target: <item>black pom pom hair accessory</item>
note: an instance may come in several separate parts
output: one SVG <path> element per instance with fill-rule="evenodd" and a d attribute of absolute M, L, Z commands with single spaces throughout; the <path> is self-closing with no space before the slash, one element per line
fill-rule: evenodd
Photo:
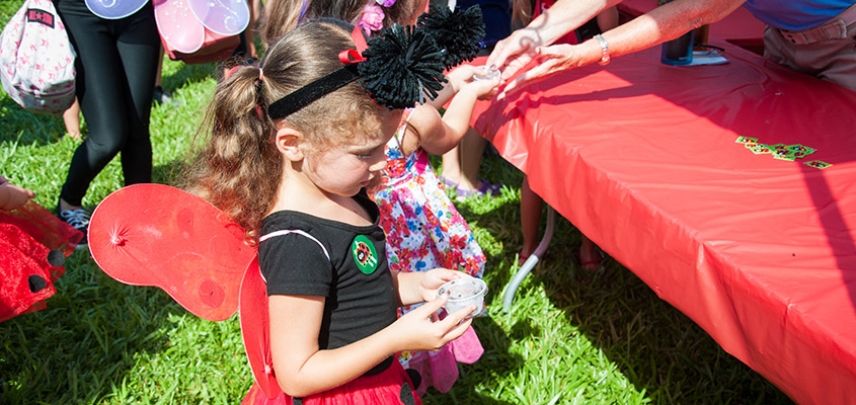
<path fill-rule="evenodd" d="M 428 31 L 437 41 L 439 46 L 445 50 L 445 54 L 443 62 L 446 68 L 452 68 L 465 61 L 472 61 L 483 46 L 483 40 L 485 36 L 485 27 L 482 12 L 478 5 L 471 6 L 465 10 L 456 9 L 454 11 L 445 6 L 432 5 L 428 13 L 420 15 L 416 23 L 420 29 Z"/>
<path fill-rule="evenodd" d="M 357 49 L 345 50 L 338 55 L 343 67 L 311 83 L 272 103 L 266 111 L 270 119 L 278 119 L 290 115 L 322 97 L 335 91 L 354 81 L 358 80 L 378 105 L 393 109 L 408 108 L 425 101 L 425 96 L 433 100 L 447 81 L 443 73 L 444 68 L 455 66 L 465 59 L 462 55 L 468 55 L 470 51 L 464 50 L 458 44 L 478 43 L 481 38 L 454 40 L 445 39 L 443 43 L 455 43 L 453 52 L 449 52 L 449 45 L 440 46 L 435 36 L 442 35 L 447 37 L 471 36 L 479 30 L 446 30 L 396 25 L 384 29 L 366 42 L 359 27 L 355 27 L 351 34 Z M 436 19 L 459 19 L 457 13 L 446 12 Z M 457 63 L 447 57 L 449 53 L 454 53 Z M 484 32 L 483 23 L 480 22 L 482 37 Z M 432 23 L 432 27 L 442 25 Z M 480 21 L 481 12 L 477 10 Z M 455 26 L 457 23 L 443 27 Z"/>

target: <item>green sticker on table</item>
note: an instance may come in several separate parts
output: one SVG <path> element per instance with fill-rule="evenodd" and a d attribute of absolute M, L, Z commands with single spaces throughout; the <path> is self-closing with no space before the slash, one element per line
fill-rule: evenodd
<path fill-rule="evenodd" d="M 378 254 L 373 244 L 369 238 L 364 235 L 359 235 L 352 241 L 352 254 L 356 264 L 360 271 L 367 275 L 375 272 L 378 266 Z"/>

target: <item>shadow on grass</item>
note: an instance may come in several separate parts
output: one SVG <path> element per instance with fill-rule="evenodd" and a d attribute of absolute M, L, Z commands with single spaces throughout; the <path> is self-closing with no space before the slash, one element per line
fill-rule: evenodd
<path fill-rule="evenodd" d="M 17 317 L 0 324 L 0 404 L 26 404 L 42 401 L 46 403 L 102 403 L 117 394 L 117 389 L 140 377 L 128 377 L 131 370 L 148 367 L 144 363 L 174 345 L 169 335 L 182 326 L 183 319 L 196 319 L 171 299 L 165 292 L 157 288 L 125 285 L 105 274 L 92 259 L 87 249 L 75 252 L 65 263 L 65 275 L 56 282 L 57 293 L 47 300 L 47 309 Z M 153 176 L 156 182 L 169 183 L 183 166 L 184 162 L 178 159 L 153 168 Z M 90 211 L 97 207 L 87 206 Z"/>
<path fill-rule="evenodd" d="M 0 93 L 0 143 L 9 144 L 44 146 L 58 141 L 66 132 L 62 116 L 36 113 L 25 110 L 5 94 Z M 182 65 L 175 73 L 164 77 L 164 86 L 170 89 L 176 89 L 207 80 L 216 75 L 216 66 L 212 63 L 202 65 Z M 86 134 L 85 120 L 81 120 L 82 131 Z"/>
<path fill-rule="evenodd" d="M 430 387 L 422 399 L 425 404 L 469 404 L 508 405 L 517 403 L 497 399 L 499 391 L 513 390 L 515 387 L 486 385 L 497 380 L 496 375 L 517 375 L 526 363 L 521 355 L 508 351 L 512 341 L 537 333 L 536 328 L 529 322 L 516 322 L 508 333 L 501 323 L 507 322 L 499 315 L 498 308 L 488 308 L 491 315 L 474 319 L 473 326 L 485 351 L 481 358 L 473 364 L 459 364 L 460 377 L 450 391 L 444 394 Z M 486 303 L 496 302 L 505 284 L 509 281 L 510 275 L 495 269 L 508 267 L 508 260 L 503 253 L 508 250 L 503 244 L 508 238 L 513 237 L 516 228 L 507 226 L 512 220 L 519 224 L 519 215 L 516 220 L 508 218 L 509 212 L 516 212 L 516 202 L 510 203 L 511 199 L 502 197 L 496 198 L 486 198 L 455 203 L 457 209 L 474 230 L 487 259 L 484 279 L 489 287 Z M 489 157 L 484 160 L 481 172 L 491 183 L 510 184 L 519 184 L 522 178 L 516 171 L 508 170 L 505 161 L 497 157 Z M 441 163 L 439 157 L 432 156 L 432 166 L 440 169 Z"/>
<path fill-rule="evenodd" d="M 533 273 L 538 283 L 542 283 L 551 302 L 564 311 L 569 322 L 577 326 L 614 363 L 625 377 L 656 404 L 690 403 L 699 404 L 793 404 L 788 397 L 757 373 L 722 349 L 707 333 L 679 311 L 657 297 L 653 291 L 631 272 L 610 258 L 606 261 L 604 274 L 579 269 L 573 254 L 579 247 L 579 232 L 567 221 L 560 217 L 550 253 Z"/>
<path fill-rule="evenodd" d="M 172 327 L 167 315 L 185 312 L 163 292 L 154 288 L 132 287 L 118 283 L 102 272 L 84 251 L 78 251 L 65 262 L 66 273 L 57 283 L 57 294 L 47 301 L 47 309 L 34 313 L 22 315 L 0 324 L 0 341 L 3 345 L 0 360 L 0 402 L 9 404 L 30 403 L 46 400 L 56 403 L 97 403 L 123 383 L 126 374 L 138 361 L 138 355 L 143 352 L 157 352 L 165 349 L 168 342 L 166 333 Z"/>
<path fill-rule="evenodd" d="M 211 78 L 217 78 L 217 65 L 213 63 L 188 65 L 188 64 L 181 63 L 180 67 L 174 73 L 168 74 L 164 74 L 162 80 L 164 88 L 172 90 L 186 87 L 192 84 L 205 81 Z M 170 63 L 178 63 L 176 62 L 167 62 Z"/>
<path fill-rule="evenodd" d="M 494 387 L 484 386 L 484 381 L 494 381 L 497 374 L 504 375 L 516 373 L 523 365 L 524 360 L 521 356 L 507 352 L 511 342 L 501 327 L 492 317 L 481 317 L 474 320 L 473 325 L 485 350 L 483 355 L 474 365 L 459 364 L 460 377 L 450 391 L 444 394 L 431 387 L 422 398 L 425 405 L 457 404 L 510 405 L 514 403 L 495 399 L 488 395 L 480 392 L 489 392 L 502 387 Z"/>
<path fill-rule="evenodd" d="M 0 147 L 4 144 L 32 145 L 43 146 L 56 142 L 66 131 L 61 116 L 36 113 L 25 110 L 4 93 L 0 92 L 0 140 Z"/>

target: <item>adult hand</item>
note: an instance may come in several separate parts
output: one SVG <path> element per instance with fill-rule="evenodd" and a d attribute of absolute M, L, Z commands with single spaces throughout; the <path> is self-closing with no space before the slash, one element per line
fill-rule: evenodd
<path fill-rule="evenodd" d="M 547 47 L 540 47 L 535 50 L 535 55 L 534 60 L 537 64 L 533 67 L 525 71 L 507 84 L 502 91 L 500 97 L 514 93 L 527 86 L 545 79 L 559 72 L 569 69 L 578 67 L 582 65 L 580 56 L 575 45 L 560 44 Z"/>
<path fill-rule="evenodd" d="M 495 66 L 501 73 L 501 79 L 505 81 L 513 77 L 522 69 L 532 61 L 538 47 L 542 46 L 542 40 L 537 30 L 529 28 L 524 28 L 513 32 L 510 36 L 505 39 L 498 42 L 488 58 L 487 62 L 487 66 Z"/>

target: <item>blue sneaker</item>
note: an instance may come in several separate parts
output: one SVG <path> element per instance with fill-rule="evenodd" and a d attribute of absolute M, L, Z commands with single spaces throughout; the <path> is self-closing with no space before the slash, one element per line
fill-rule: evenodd
<path fill-rule="evenodd" d="M 76 247 L 76 249 L 83 249 L 87 247 L 88 243 L 88 227 L 90 220 L 89 214 L 84 209 L 65 210 L 61 210 L 58 204 L 57 209 L 58 217 L 72 227 L 82 232 L 83 233 L 83 237 Z"/>

